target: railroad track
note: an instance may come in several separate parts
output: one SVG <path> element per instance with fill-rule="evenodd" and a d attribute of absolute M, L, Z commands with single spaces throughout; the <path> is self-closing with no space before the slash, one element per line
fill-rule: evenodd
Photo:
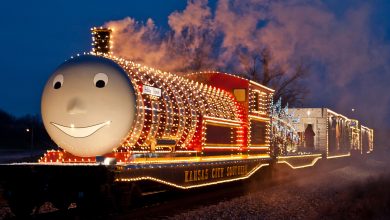
<path fill-rule="evenodd" d="M 268 168 L 261 171 L 248 180 L 233 182 L 224 184 L 189 190 L 169 190 L 146 194 L 135 203 L 131 209 L 119 212 L 114 209 L 103 213 L 97 211 L 93 212 L 86 212 L 80 209 L 75 206 L 65 211 L 61 211 L 53 209 L 51 212 L 39 213 L 29 216 L 29 218 L 36 219 L 82 219 L 86 218 L 115 219 L 149 219 L 169 217 L 182 212 L 195 209 L 198 207 L 212 205 L 217 203 L 271 188 L 275 186 L 281 186 L 295 180 L 300 177 L 309 175 L 317 171 L 328 172 L 349 164 L 350 160 L 347 158 L 341 161 L 339 160 L 335 163 L 328 163 L 309 168 L 293 170 L 286 165 L 282 164 L 278 165 L 272 169 L 272 174 Z"/>

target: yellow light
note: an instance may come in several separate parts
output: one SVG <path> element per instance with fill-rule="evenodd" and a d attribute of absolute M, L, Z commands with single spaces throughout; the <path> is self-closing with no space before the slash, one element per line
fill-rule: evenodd
<path fill-rule="evenodd" d="M 335 158 L 346 157 L 352 155 L 350 153 L 339 155 L 327 156 L 327 159 L 331 159 Z"/>
<path fill-rule="evenodd" d="M 288 165 L 292 168 L 295 169 L 299 169 L 313 166 L 315 165 L 317 161 L 321 159 L 323 157 L 316 157 L 311 163 L 307 165 L 295 166 L 291 164 L 287 161 L 279 161 L 276 163 L 284 163 Z"/>
<path fill-rule="evenodd" d="M 249 115 L 248 114 L 249 118 L 258 120 L 259 121 L 270 121 L 270 118 L 257 116 L 253 115 Z"/>
<path fill-rule="evenodd" d="M 156 178 L 148 176 L 139 177 L 135 178 L 118 178 L 114 180 L 117 182 L 128 182 L 145 180 L 149 180 L 153 181 L 167 185 L 182 189 L 188 189 L 201 187 L 218 184 L 247 179 L 248 178 L 253 175 L 256 171 L 263 167 L 270 165 L 268 164 L 260 164 L 243 177 L 234 178 L 226 180 L 212 182 L 188 186 L 181 185 L 166 181 Z"/>

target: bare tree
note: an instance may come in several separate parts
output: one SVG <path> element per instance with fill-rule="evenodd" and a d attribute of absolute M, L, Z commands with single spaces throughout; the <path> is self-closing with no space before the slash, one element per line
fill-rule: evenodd
<path fill-rule="evenodd" d="M 271 88 L 275 89 L 274 100 L 278 100 L 281 96 L 283 106 L 287 103 L 297 106 L 301 104 L 307 92 L 307 87 L 303 84 L 302 80 L 309 75 L 309 66 L 305 63 L 303 59 L 300 59 L 290 71 L 285 70 L 282 66 L 273 62 L 271 52 L 267 47 L 258 51 L 251 53 L 239 53 L 239 59 L 244 69 L 245 75 L 248 78 Z"/>
<path fill-rule="evenodd" d="M 221 67 L 218 61 L 218 53 L 221 48 L 216 44 L 217 38 L 214 32 L 210 30 L 205 30 L 193 27 L 187 27 L 179 34 L 171 32 L 166 41 L 171 54 L 170 58 L 182 61 L 180 66 L 171 71 L 178 72 L 189 73 L 213 69 L 230 72 L 238 70 L 237 65 L 229 66 L 233 63 L 240 63 L 244 73 L 240 76 L 247 78 L 269 87 L 275 89 L 274 100 L 278 100 L 281 96 L 283 106 L 287 103 L 294 106 L 299 106 L 305 97 L 307 90 L 302 81 L 309 73 L 309 66 L 305 64 L 303 59 L 299 60 L 292 68 L 286 69 L 272 59 L 272 52 L 267 48 L 263 48 L 251 52 L 246 48 L 242 48 L 238 49 L 237 56 L 232 58 L 238 62 L 232 61 L 223 62 L 226 66 Z"/>
<path fill-rule="evenodd" d="M 215 37 L 211 31 L 200 30 L 193 27 L 187 27 L 177 37 L 173 32 L 169 33 L 169 36 L 166 41 L 169 47 L 172 54 L 172 57 L 179 56 L 183 61 L 182 65 L 173 71 L 176 72 L 184 72 L 188 73 L 192 72 L 196 72 L 209 69 L 214 68 L 215 63 L 213 63 L 214 59 L 212 53 Z"/>

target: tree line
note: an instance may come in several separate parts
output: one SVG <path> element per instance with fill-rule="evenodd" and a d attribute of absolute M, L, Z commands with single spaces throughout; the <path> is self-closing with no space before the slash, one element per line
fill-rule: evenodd
<path fill-rule="evenodd" d="M 47 133 L 45 129 L 42 121 L 39 115 L 27 115 L 20 117 L 16 117 L 0 109 L 0 149 L 31 149 L 31 148 L 35 150 L 40 149 L 53 149 L 56 145 L 51 139 Z"/>

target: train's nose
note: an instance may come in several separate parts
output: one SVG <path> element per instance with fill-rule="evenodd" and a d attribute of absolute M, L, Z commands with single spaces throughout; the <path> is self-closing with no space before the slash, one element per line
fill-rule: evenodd
<path fill-rule="evenodd" d="M 81 114 L 85 114 L 86 113 L 86 109 L 85 104 L 80 98 L 74 98 L 70 100 L 67 105 L 66 108 L 67 113 L 71 115 Z"/>
<path fill-rule="evenodd" d="M 77 156 L 96 156 L 108 153 L 120 146 L 127 136 L 134 121 L 136 105 L 136 100 L 135 93 L 127 74 L 123 68 L 112 60 L 99 56 L 88 55 L 75 58 L 62 64 L 53 74 L 49 79 L 43 92 L 41 106 L 42 116 L 45 127 L 52 139 L 63 149 Z"/>

